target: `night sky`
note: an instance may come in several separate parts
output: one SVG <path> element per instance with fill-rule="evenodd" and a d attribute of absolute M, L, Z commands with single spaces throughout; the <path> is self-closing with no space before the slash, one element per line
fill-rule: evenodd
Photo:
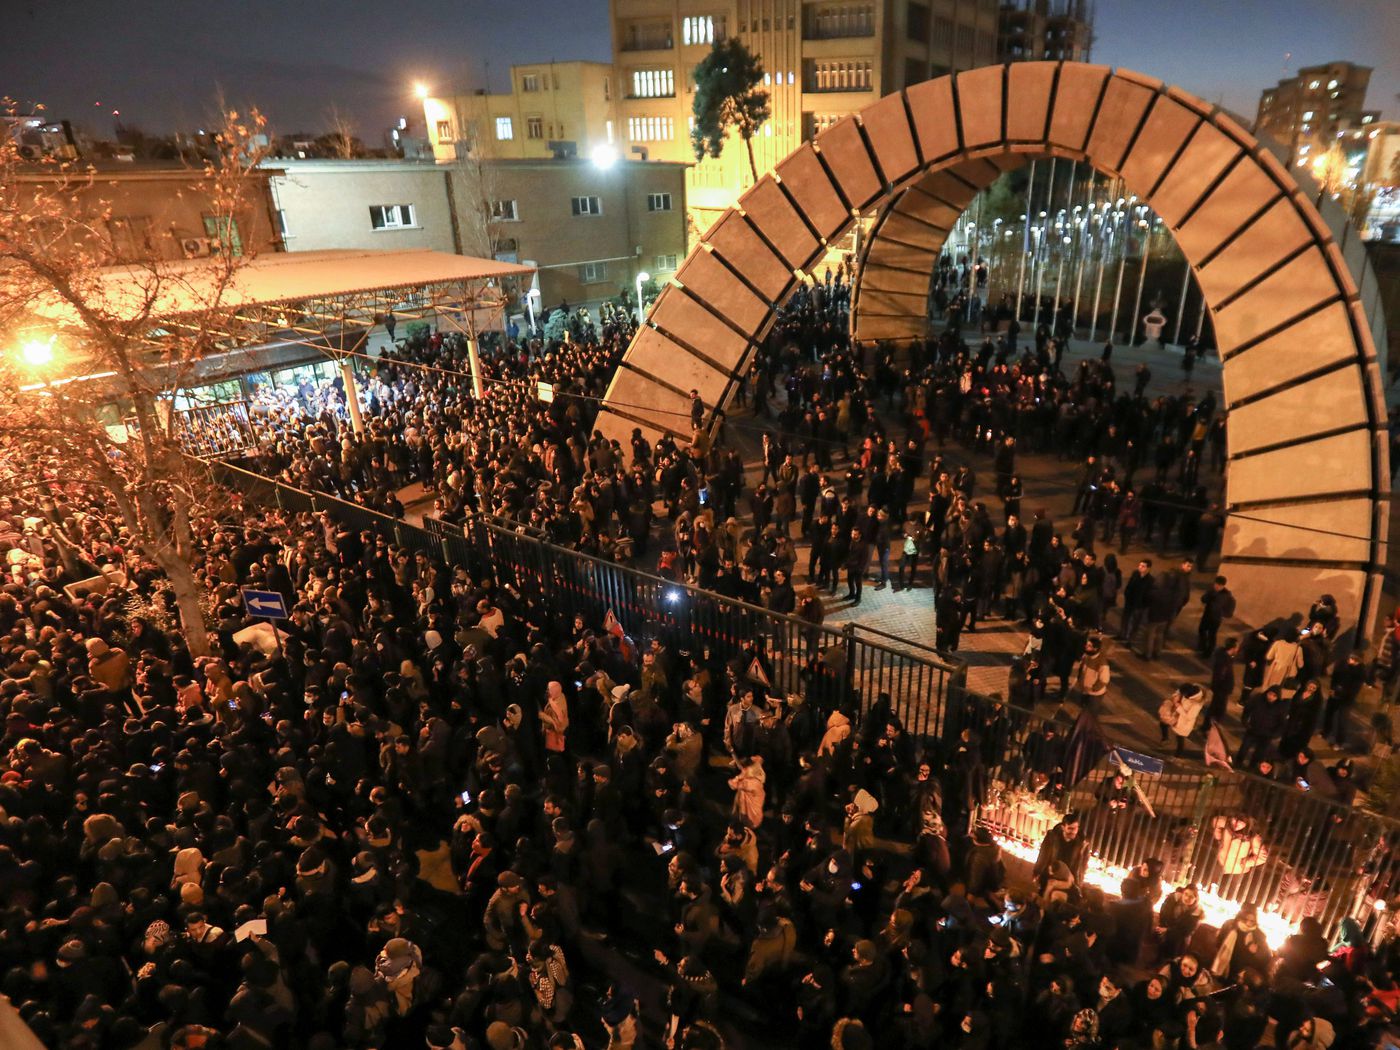
<path fill-rule="evenodd" d="M 373 145 L 397 115 L 416 109 L 411 86 L 419 79 L 440 91 L 447 86 L 504 88 L 509 64 L 571 58 L 609 59 L 608 0 L 402 0 L 376 5 L 353 0 L 3 0 L 4 32 L 0 34 L 0 97 L 45 104 L 50 112 L 109 134 L 115 108 L 124 120 L 155 132 L 196 127 L 208 122 L 219 88 L 236 105 L 258 104 L 278 132 L 325 130 L 332 105 Z M 1094 61 L 1149 73 L 1252 118 L 1260 90 L 1301 66 L 1343 59 L 1374 66 L 1367 106 L 1400 118 L 1400 0 L 1099 0 Z"/>

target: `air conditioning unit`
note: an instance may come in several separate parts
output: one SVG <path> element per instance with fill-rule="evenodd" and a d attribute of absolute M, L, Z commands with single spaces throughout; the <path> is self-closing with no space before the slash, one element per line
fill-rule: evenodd
<path fill-rule="evenodd" d="M 42 146 L 31 144 L 23 144 L 18 147 L 18 154 L 23 160 L 37 161 L 43 159 L 44 153 Z"/>
<path fill-rule="evenodd" d="M 217 243 L 210 237 L 186 237 L 181 240 L 182 252 L 186 258 L 198 258 L 211 256 L 217 253 Z"/>

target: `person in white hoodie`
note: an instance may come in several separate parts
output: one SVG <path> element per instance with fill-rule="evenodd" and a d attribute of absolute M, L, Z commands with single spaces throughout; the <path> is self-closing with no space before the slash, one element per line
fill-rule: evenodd
<path fill-rule="evenodd" d="M 1183 684 L 1163 701 L 1159 708 L 1159 728 L 1162 744 L 1167 744 L 1169 731 L 1175 735 L 1176 743 L 1175 751 L 1178 756 L 1183 755 L 1186 740 L 1194 731 L 1206 702 L 1205 694 L 1201 687 L 1193 684 Z"/>

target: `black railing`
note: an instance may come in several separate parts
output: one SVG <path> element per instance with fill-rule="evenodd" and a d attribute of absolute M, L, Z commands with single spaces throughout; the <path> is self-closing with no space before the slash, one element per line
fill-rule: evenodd
<path fill-rule="evenodd" d="M 924 646 L 886 635 L 888 644 L 849 623 L 841 628 L 818 625 L 552 544 L 512 524 L 477 516 L 460 525 L 425 517 L 422 528 L 338 498 L 304 491 L 220 462 L 213 466 L 223 482 L 256 503 L 295 512 L 325 512 L 349 527 L 380 534 L 480 575 L 492 575 L 570 617 L 580 614 L 595 627 L 609 612 L 634 639 L 659 637 L 679 650 L 707 648 L 720 659 L 758 659 L 744 669 L 767 679 L 772 690 L 803 694 L 826 710 L 842 708 L 859 719 L 882 692 L 907 730 L 945 755 L 962 739 L 978 758 L 971 781 L 977 819 L 1018 853 L 1029 854 L 1064 812 L 1076 809 L 1095 860 L 1090 870 L 1113 893 L 1121 870 L 1151 857 L 1162 861 L 1165 881 L 1215 886 L 1227 901 L 1250 901 L 1292 923 L 1311 914 L 1330 932 L 1347 915 L 1371 925 L 1388 913 L 1376 907 L 1400 897 L 1400 823 L 1264 778 L 1184 761 L 1161 760 L 1161 773 L 1138 773 L 1119 789 L 1111 782 L 1117 765 L 1111 739 L 965 689 L 965 668 Z"/>

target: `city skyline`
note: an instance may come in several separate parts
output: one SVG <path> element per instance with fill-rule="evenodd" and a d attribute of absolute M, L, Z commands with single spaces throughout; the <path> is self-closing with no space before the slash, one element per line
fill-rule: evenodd
<path fill-rule="evenodd" d="M 519 21 L 485 5 L 459 5 L 440 0 L 406 0 L 397 7 L 390 35 L 374 12 L 340 6 L 316 1 L 292 8 L 256 0 L 231 8 L 195 8 L 159 0 L 133 5 L 145 18 L 131 19 L 132 5 L 119 8 L 84 0 L 64 6 L 28 3 L 14 15 L 0 52 L 8 76 L 0 90 L 22 106 L 40 102 L 52 113 L 108 135 L 115 116 L 155 133 L 195 127 L 209 120 L 220 92 L 234 106 L 258 105 L 278 132 L 323 131 L 334 107 L 372 147 L 397 116 L 416 113 L 415 82 L 441 89 L 505 89 L 510 64 L 571 59 L 610 61 L 608 6 L 537 0 L 529 28 L 548 25 L 552 36 L 538 41 L 523 38 Z M 1181 86 L 1252 121 L 1259 93 L 1303 66 L 1342 59 L 1374 67 L 1367 104 L 1389 118 L 1396 116 L 1400 69 L 1391 57 L 1400 43 L 1400 6 L 1386 0 L 1357 0 L 1336 9 L 1319 0 L 1212 2 L 1206 0 L 1101 0 L 1097 9 L 1093 61 L 1139 71 Z M 1197 28 L 1186 41 L 1169 40 L 1158 34 L 1181 29 L 1183 17 Z"/>

